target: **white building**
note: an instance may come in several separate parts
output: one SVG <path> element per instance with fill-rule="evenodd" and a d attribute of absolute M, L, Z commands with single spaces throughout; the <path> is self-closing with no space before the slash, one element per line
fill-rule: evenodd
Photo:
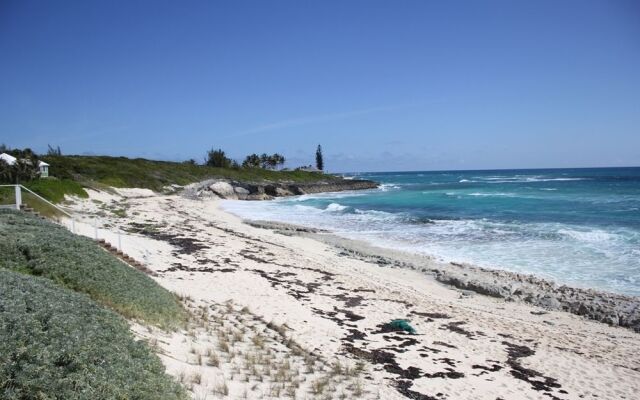
<path fill-rule="evenodd" d="M 49 164 L 43 161 L 38 161 L 38 165 L 40 176 L 40 178 L 45 178 L 49 176 Z"/>
<path fill-rule="evenodd" d="M 50 176 L 49 175 L 49 164 L 43 161 L 38 161 L 39 176 L 42 178 Z M 17 158 L 5 153 L 1 153 L 3 154 L 0 154 L 0 159 L 4 161 L 9 165 L 13 165 L 17 162 Z"/>

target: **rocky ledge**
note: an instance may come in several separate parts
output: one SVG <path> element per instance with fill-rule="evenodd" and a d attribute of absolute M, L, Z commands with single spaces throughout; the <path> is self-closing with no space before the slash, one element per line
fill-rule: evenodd
<path fill-rule="evenodd" d="M 182 195 L 188 198 L 214 198 L 244 200 L 268 200 L 274 198 L 316 193 L 333 192 L 356 190 L 374 189 L 378 187 L 377 183 L 367 180 L 361 180 L 333 179 L 309 183 L 287 182 L 261 182 L 257 183 L 218 179 L 211 179 L 185 186 Z"/>
<path fill-rule="evenodd" d="M 450 263 L 446 269 L 421 269 L 425 272 L 431 272 L 438 281 L 461 289 L 470 290 L 478 293 L 511 301 L 523 301 L 550 310 L 560 310 L 583 316 L 587 318 L 613 325 L 629 328 L 640 333 L 640 298 L 585 288 L 577 288 L 564 285 L 558 285 L 554 282 L 528 275 L 498 270 L 491 270 L 466 264 Z"/>

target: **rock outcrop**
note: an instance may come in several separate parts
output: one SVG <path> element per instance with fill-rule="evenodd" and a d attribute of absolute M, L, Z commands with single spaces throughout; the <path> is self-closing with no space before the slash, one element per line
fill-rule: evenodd
<path fill-rule="evenodd" d="M 206 198 L 215 197 L 225 199 L 252 200 L 266 200 L 278 197 L 283 197 L 307 194 L 353 190 L 361 190 L 378 188 L 378 184 L 372 181 L 364 180 L 331 179 L 324 181 L 320 181 L 309 183 L 285 182 L 243 182 L 220 179 L 212 179 L 185 186 L 182 195 L 189 198 Z"/>
<path fill-rule="evenodd" d="M 218 181 L 208 186 L 208 188 L 212 193 L 221 198 L 230 199 L 237 199 L 238 197 L 235 190 L 234 186 L 233 186 L 227 182 L 222 181 Z"/>
<path fill-rule="evenodd" d="M 478 293 L 511 301 L 523 301 L 550 310 L 562 310 L 608 324 L 630 328 L 636 332 L 640 332 L 640 299 L 636 297 L 583 288 L 576 288 L 563 285 L 559 286 L 553 282 L 529 275 L 497 270 L 492 270 L 464 264 L 450 263 L 447 269 L 435 269 L 430 271 L 438 281 L 465 290 L 470 290 Z"/>

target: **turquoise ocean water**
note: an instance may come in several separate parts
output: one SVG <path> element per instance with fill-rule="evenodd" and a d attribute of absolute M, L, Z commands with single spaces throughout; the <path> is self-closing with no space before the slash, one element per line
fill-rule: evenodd
<path fill-rule="evenodd" d="M 350 175 L 381 182 L 382 186 L 375 190 L 302 196 L 266 202 L 224 201 L 223 208 L 244 218 L 280 221 L 327 229 L 347 238 L 364 240 L 375 245 L 430 255 L 445 261 L 468 262 L 480 266 L 534 274 L 564 284 L 582 287 L 591 287 L 625 294 L 640 295 L 640 168 L 581 169 L 462 171 L 367 173 Z"/>

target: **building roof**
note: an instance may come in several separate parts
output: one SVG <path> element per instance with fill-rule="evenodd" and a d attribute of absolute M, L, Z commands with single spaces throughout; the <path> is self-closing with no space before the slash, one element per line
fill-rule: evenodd
<path fill-rule="evenodd" d="M 14 163 L 18 160 L 16 158 L 8 154 L 4 153 L 0 154 L 0 159 L 4 160 L 7 164 L 11 165 L 16 164 Z"/>
<path fill-rule="evenodd" d="M 4 160 L 7 164 L 12 165 L 17 161 L 17 158 L 10 155 L 6 153 L 2 153 L 1 155 L 0 153 L 0 159 Z M 38 167 L 49 166 L 51 165 L 43 161 L 38 161 Z"/>

